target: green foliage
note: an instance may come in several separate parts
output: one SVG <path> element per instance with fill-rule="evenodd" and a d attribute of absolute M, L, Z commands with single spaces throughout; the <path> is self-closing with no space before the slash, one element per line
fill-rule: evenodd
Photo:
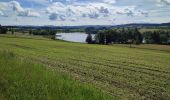
<path fill-rule="evenodd" d="M 35 29 L 37 30 L 32 30 L 32 34 L 35 35 L 55 35 L 57 33 L 56 30 L 44 29 L 45 30 L 39 29 Z"/>
<path fill-rule="evenodd" d="M 169 44 L 169 42 L 168 42 L 170 38 L 170 31 L 165 31 L 167 30 L 161 31 L 163 30 L 159 30 L 157 31 L 147 31 L 143 33 L 144 37 L 145 37 L 146 43 L 151 44 L 155 44 L 153 43 L 158 44 Z"/>
<path fill-rule="evenodd" d="M 0 34 L 7 34 L 8 30 L 6 27 L 2 27 L 0 24 Z"/>
<path fill-rule="evenodd" d="M 170 44 L 170 31 L 168 30 L 160 30 L 146 31 L 142 33 L 136 28 L 132 29 L 134 28 L 116 28 L 116 29 L 101 31 L 99 31 L 96 35 L 96 43 L 103 44 L 105 43 L 105 40 L 107 44 L 112 43 L 117 43 L 126 44 L 130 42 L 127 41 L 133 41 L 130 43 L 136 44 L 141 44 L 143 41 L 143 43 L 154 44 Z"/>
<path fill-rule="evenodd" d="M 100 31 L 96 34 L 96 43 L 105 44 L 106 41 L 107 44 L 112 43 L 129 43 L 128 40 L 129 40 L 136 41 L 132 43 L 139 44 L 141 43 L 143 38 L 141 34 L 138 30 L 139 29 L 127 29 L 121 28 L 123 29 L 114 29 L 110 30 Z"/>
<path fill-rule="evenodd" d="M 86 41 L 89 45 L 90 44 L 93 42 L 92 37 L 91 33 L 90 35 L 89 33 L 86 39 Z"/>

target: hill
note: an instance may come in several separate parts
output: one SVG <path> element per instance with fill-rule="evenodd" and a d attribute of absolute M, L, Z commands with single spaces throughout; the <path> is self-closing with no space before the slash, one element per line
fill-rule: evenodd
<path fill-rule="evenodd" d="M 4 27 L 10 28 L 14 28 L 29 29 L 84 29 L 89 27 L 93 27 L 97 29 L 105 28 L 110 29 L 108 28 L 119 27 L 140 27 L 138 28 L 142 27 L 144 28 L 149 27 L 147 28 L 158 27 L 156 28 L 161 27 L 170 27 L 170 23 L 133 23 L 129 24 L 115 25 L 89 25 L 75 26 L 35 26 L 27 25 L 21 26 L 23 25 L 6 26 Z"/>
<path fill-rule="evenodd" d="M 162 50 L 157 50 L 141 48 L 132 48 L 121 46 L 113 46 L 111 45 L 107 46 L 82 44 L 78 43 L 71 43 L 60 41 L 55 41 L 41 38 L 41 39 L 32 38 L 28 38 L 8 36 L 9 37 L 0 37 L 0 51 L 9 50 L 15 54 L 19 57 L 29 60 L 33 61 L 35 63 L 39 63 L 44 65 L 50 69 L 48 70 L 56 70 L 62 73 L 69 74 L 73 78 L 83 83 L 93 84 L 94 85 L 105 93 L 110 94 L 114 97 L 117 97 L 121 99 L 157 99 L 166 100 L 170 99 L 170 66 L 169 68 L 170 62 L 170 53 L 166 51 Z M 6 71 L 1 69 L 1 72 Z M 87 91 L 86 91 L 86 93 L 92 93 Z"/>

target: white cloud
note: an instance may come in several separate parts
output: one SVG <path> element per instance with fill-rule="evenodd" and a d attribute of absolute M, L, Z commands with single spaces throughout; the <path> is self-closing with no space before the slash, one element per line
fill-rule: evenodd
<path fill-rule="evenodd" d="M 53 21 L 53 20 L 57 20 L 58 18 L 58 14 L 56 13 L 51 13 L 49 17 L 49 19 Z"/>
<path fill-rule="evenodd" d="M 103 0 L 103 2 L 111 4 L 115 4 L 116 2 L 116 0 Z"/>
<path fill-rule="evenodd" d="M 9 19 L 11 19 L 9 22 L 16 24 L 14 23 L 16 23 L 14 19 L 18 18 L 19 19 L 21 23 L 31 23 L 30 21 L 34 20 L 33 24 L 37 24 L 41 23 L 42 25 L 46 24 L 50 24 L 54 25 L 59 24 L 71 23 L 71 25 L 76 24 L 80 25 L 85 24 L 114 24 L 112 23 L 119 24 L 126 23 L 131 22 L 129 23 L 144 21 L 147 19 L 152 18 L 160 18 L 165 19 L 163 18 L 167 16 L 169 17 L 164 20 L 169 20 L 170 12 L 169 14 L 170 4 L 170 0 L 137 0 L 132 2 L 131 0 L 14 0 L 16 1 L 10 0 L 0 0 L 0 22 L 3 23 L 8 22 Z M 29 18 L 32 17 L 36 17 L 36 19 L 34 18 Z M 162 7 L 157 7 L 160 6 Z"/>
<path fill-rule="evenodd" d="M 156 0 L 161 3 L 170 4 L 170 0 Z"/>
<path fill-rule="evenodd" d="M 26 1 L 33 4 L 38 4 L 43 6 L 47 6 L 50 2 L 50 0 L 24 0 L 22 1 Z M 18 1 L 19 1 L 20 0 L 18 0 Z"/>
<path fill-rule="evenodd" d="M 3 17 L 7 17 L 9 16 L 4 13 L 5 9 L 9 6 L 7 4 L 2 2 L 1 4 L 0 2 L 0 16 Z"/>
<path fill-rule="evenodd" d="M 70 21 L 74 22 L 78 20 L 76 18 L 72 18 L 71 17 Z"/>
<path fill-rule="evenodd" d="M 146 16 L 148 15 L 147 12 L 136 8 L 136 6 L 114 6 L 110 4 L 104 3 L 89 3 L 85 4 L 81 3 L 71 4 L 64 4 L 60 2 L 55 2 L 47 7 L 46 12 L 48 15 L 49 13 L 49 19 L 52 20 L 58 20 L 65 19 L 61 21 L 63 21 L 75 18 L 80 19 L 85 18 L 94 19 L 98 19 L 106 17 L 112 17 L 116 15 L 120 15 L 133 16 Z M 65 16 L 60 18 L 59 16 Z M 105 0 L 108 1 L 110 0 Z"/>
<path fill-rule="evenodd" d="M 12 11 L 23 12 L 24 10 L 21 6 L 19 2 L 15 1 L 11 1 L 10 3 L 9 1 L 9 6 L 14 10 Z"/>
<path fill-rule="evenodd" d="M 3 17 L 7 17 L 9 16 L 2 11 L 0 11 L 0 16 Z"/>
<path fill-rule="evenodd" d="M 163 7 L 162 6 L 170 5 L 170 0 L 156 0 L 157 2 L 157 6 Z"/>
<path fill-rule="evenodd" d="M 5 10 L 8 6 L 8 4 L 3 2 L 0 2 L 0 10 Z"/>
<path fill-rule="evenodd" d="M 41 15 L 39 13 L 35 11 L 30 8 L 23 8 L 20 4 L 19 2 L 15 1 L 11 1 L 9 2 L 0 2 L 1 9 L 0 7 L 1 10 L 2 8 L 1 15 L 1 16 L 5 16 L 12 15 L 9 13 L 12 13 L 10 10 L 14 11 L 18 16 L 27 17 L 38 17 Z M 3 13 L 6 12 L 6 14 Z"/>
<path fill-rule="evenodd" d="M 61 15 L 56 13 L 51 13 L 49 17 L 50 20 L 53 21 L 55 20 L 64 21 L 66 20 L 66 16 L 65 15 Z"/>
<path fill-rule="evenodd" d="M 25 10 L 20 12 L 19 11 L 18 16 L 27 17 L 39 17 L 41 15 L 39 13 L 29 10 Z"/>
<path fill-rule="evenodd" d="M 4 14 L 1 10 L 0 12 L 0 16 L 4 16 Z"/>
<path fill-rule="evenodd" d="M 91 2 L 92 3 L 96 2 L 94 3 L 104 3 L 111 4 L 115 4 L 117 0 L 47 0 L 50 2 L 62 2 L 63 4 L 63 2 L 67 4 L 72 4 L 76 2 L 79 3 L 83 2 L 90 3 Z"/>

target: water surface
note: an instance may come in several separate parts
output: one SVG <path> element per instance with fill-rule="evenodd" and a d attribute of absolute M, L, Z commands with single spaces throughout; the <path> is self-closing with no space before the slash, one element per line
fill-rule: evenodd
<path fill-rule="evenodd" d="M 56 35 L 56 39 L 65 40 L 66 41 L 75 42 L 86 43 L 86 39 L 88 35 L 89 34 L 83 33 L 75 32 L 77 33 L 57 33 Z M 93 39 L 95 35 L 96 34 L 92 34 Z"/>

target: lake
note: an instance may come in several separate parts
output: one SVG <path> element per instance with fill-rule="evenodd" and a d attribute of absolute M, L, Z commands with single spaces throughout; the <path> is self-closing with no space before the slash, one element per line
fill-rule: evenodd
<path fill-rule="evenodd" d="M 74 42 L 86 43 L 86 39 L 88 35 L 89 34 L 83 33 L 75 32 L 77 33 L 57 33 L 56 35 L 56 39 L 65 40 L 65 41 Z M 95 34 L 92 34 L 92 38 L 94 38 Z"/>

